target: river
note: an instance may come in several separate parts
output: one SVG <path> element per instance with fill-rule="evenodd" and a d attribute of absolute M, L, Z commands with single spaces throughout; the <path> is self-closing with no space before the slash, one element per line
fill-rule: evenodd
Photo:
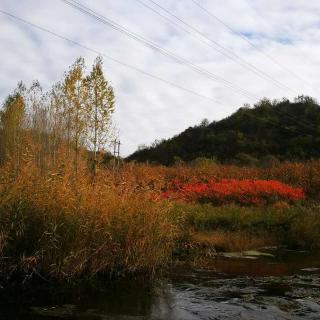
<path fill-rule="evenodd" d="M 173 268 L 160 279 L 150 283 L 141 279 L 121 281 L 110 284 L 100 282 L 99 285 L 84 285 L 66 289 L 48 288 L 48 286 L 41 286 L 36 289 L 31 290 L 12 289 L 4 288 L 0 289 L 0 320 L 30 320 L 67 319 L 74 320 L 78 319 L 95 320 L 105 319 L 112 320 L 146 320 L 150 319 L 165 320 L 217 319 L 244 320 L 320 319 L 320 255 L 308 252 L 273 249 L 269 248 L 258 252 L 253 251 L 240 255 L 236 253 L 226 254 L 207 263 L 203 267 L 179 266 Z"/>

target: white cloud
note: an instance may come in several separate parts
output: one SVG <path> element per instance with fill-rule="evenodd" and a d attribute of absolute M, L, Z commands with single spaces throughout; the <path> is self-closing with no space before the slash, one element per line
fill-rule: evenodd
<path fill-rule="evenodd" d="M 293 89 L 296 93 L 280 89 L 271 82 L 257 77 L 254 73 L 194 39 L 193 37 L 174 27 L 158 16 L 144 7 L 135 0 L 96 0 L 92 1 L 78 0 L 84 4 L 135 32 L 140 34 L 201 67 L 234 83 L 259 97 L 279 98 L 285 96 L 291 98 L 299 93 L 304 93 L 320 98 L 316 89 L 319 85 L 319 67 L 320 47 L 319 43 L 320 33 L 318 17 L 320 13 L 320 2 L 316 0 L 303 1 L 299 0 L 224 0 L 196 0 L 238 32 L 248 35 L 256 45 L 286 68 L 306 79 L 310 86 L 275 64 L 236 35 L 203 12 L 193 4 L 191 0 L 155 0 L 160 4 L 204 33 L 212 40 L 216 41 L 269 75 L 273 78 Z M 221 105 L 185 92 L 126 68 L 106 59 L 104 66 L 107 77 L 115 88 L 117 99 L 116 121 L 120 129 L 123 156 L 133 152 L 139 144 L 149 144 L 155 139 L 167 138 L 206 118 L 210 120 L 218 120 L 228 115 L 246 102 L 254 102 L 254 99 L 249 99 L 147 48 L 99 22 L 74 10 L 58 0 L 24 0 L 18 1 L 2 0 L 0 9 L 10 12 L 99 51 L 177 84 L 221 101 Z M 88 67 L 92 65 L 95 54 L 75 46 L 13 20 L 0 14 L 0 97 L 2 101 L 20 79 L 29 85 L 33 79 L 38 79 L 47 90 L 53 82 L 58 81 L 66 70 L 80 54 L 85 57 Z"/>

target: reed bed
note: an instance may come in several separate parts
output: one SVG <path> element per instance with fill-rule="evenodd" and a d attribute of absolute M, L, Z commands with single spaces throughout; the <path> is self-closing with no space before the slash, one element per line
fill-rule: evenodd
<path fill-rule="evenodd" d="M 112 170 L 113 166 L 100 167 L 93 176 L 85 163 L 79 165 L 77 175 L 68 163 L 42 171 L 31 162 L 15 170 L 8 164 L 0 168 L 0 281 L 10 281 L 17 278 L 21 282 L 36 278 L 46 281 L 91 278 L 97 276 L 116 277 L 138 273 L 151 274 L 170 263 L 198 252 L 197 258 L 202 254 L 201 248 L 209 248 L 211 253 L 217 250 L 250 249 L 257 245 L 270 244 L 317 249 L 320 245 L 320 212 L 318 199 L 320 188 L 320 161 L 311 161 L 307 163 L 285 163 L 269 168 L 249 168 L 211 164 L 188 165 L 184 164 L 168 167 L 130 163 L 124 164 L 117 170 Z M 217 181 L 224 179 L 254 179 L 277 180 L 303 189 L 307 195 L 303 203 L 293 204 L 283 201 L 256 207 L 234 205 L 214 206 L 210 204 L 192 203 L 162 199 L 161 195 L 174 180 L 190 183 Z"/>
<path fill-rule="evenodd" d="M 26 277 L 36 274 L 48 278 L 62 278 L 91 277 L 98 274 L 117 275 L 144 271 L 151 272 L 168 261 L 177 232 L 175 223 L 171 216 L 170 206 L 152 201 L 148 193 L 135 190 L 128 191 L 127 186 L 113 183 L 108 171 L 98 174 L 94 183 L 89 175 L 79 174 L 76 179 L 67 172 L 54 172 L 44 175 L 39 175 L 35 167 L 25 167 L 13 180 L 9 172 L 2 171 L 2 183 L 0 189 L 0 243 L 2 266 L 6 268 L 6 276 L 11 277 L 23 273 Z"/>

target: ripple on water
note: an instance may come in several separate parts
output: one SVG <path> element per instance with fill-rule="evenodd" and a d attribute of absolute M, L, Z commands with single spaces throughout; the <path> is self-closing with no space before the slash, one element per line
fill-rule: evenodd
<path fill-rule="evenodd" d="M 244 259 L 240 257 L 222 257 L 212 261 L 212 268 L 203 269 L 177 268 L 166 278 L 149 286 L 142 285 L 137 281 L 120 283 L 111 286 L 101 282 L 96 287 L 84 287 L 65 290 L 55 290 L 44 288 L 27 292 L 4 289 L 0 289 L 0 320 L 22 320 L 65 319 L 76 320 L 80 319 L 93 320 L 105 319 L 112 320 L 196 320 L 200 319 L 251 320 L 301 320 L 320 320 L 320 257 L 305 252 L 283 251 L 274 250 L 261 255 L 254 252 L 256 259 Z"/>

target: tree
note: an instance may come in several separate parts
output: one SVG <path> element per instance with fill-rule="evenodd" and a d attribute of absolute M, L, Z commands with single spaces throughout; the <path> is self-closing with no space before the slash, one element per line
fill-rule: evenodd
<path fill-rule="evenodd" d="M 2 161 L 11 160 L 13 161 L 15 166 L 15 171 L 19 168 L 21 160 L 22 151 L 23 147 L 23 128 L 25 121 L 26 112 L 25 101 L 23 96 L 23 92 L 25 89 L 23 85 L 20 83 L 18 87 L 13 94 L 8 96 L 3 105 L 1 115 L 1 129 L 2 133 L 1 154 Z"/>
<path fill-rule="evenodd" d="M 205 127 L 209 126 L 210 123 L 208 119 L 206 118 L 204 118 L 201 122 L 199 126 L 201 127 Z"/>
<path fill-rule="evenodd" d="M 65 100 L 64 111 L 66 119 L 67 141 L 67 154 L 69 157 L 71 146 L 74 146 L 75 154 L 74 163 L 76 174 L 78 170 L 79 154 L 81 142 L 86 129 L 86 107 L 85 109 L 87 94 L 87 88 L 84 76 L 84 71 L 85 67 L 83 58 L 78 58 L 69 71 L 65 76 L 64 87 Z"/>
<path fill-rule="evenodd" d="M 295 103 L 306 104 L 315 104 L 313 105 L 317 104 L 317 101 L 313 98 L 309 96 L 301 95 L 297 97 L 294 100 Z"/>
<path fill-rule="evenodd" d="M 60 143 L 62 143 L 63 139 L 63 107 L 64 103 L 63 88 L 62 84 L 60 83 L 55 84 L 52 89 L 50 93 L 49 123 L 50 141 L 49 147 L 50 151 L 51 161 L 54 166 L 56 165 L 58 148 Z"/>
<path fill-rule="evenodd" d="M 34 161 L 36 166 L 44 173 L 52 166 L 56 167 L 59 159 L 63 157 L 72 159 L 75 173 L 77 174 L 80 160 L 80 154 L 94 159 L 94 172 L 98 155 L 101 155 L 108 139 L 113 131 L 111 117 L 114 111 L 115 99 L 113 89 L 104 76 L 102 68 L 102 58 L 97 58 L 89 75 L 85 75 L 85 64 L 83 58 L 78 58 L 65 74 L 61 82 L 56 83 L 48 93 L 43 91 L 38 81 L 34 81 L 28 91 L 21 82 L 18 87 L 5 101 L 0 112 L 0 165 L 10 159 L 14 160 L 15 168 L 19 167 L 21 160 L 25 162 Z M 94 151 L 89 152 L 88 147 Z"/>
<path fill-rule="evenodd" d="M 104 75 L 102 67 L 103 62 L 100 56 L 95 61 L 93 68 L 89 76 L 87 77 L 86 81 L 88 88 L 87 113 L 88 117 L 88 130 L 89 128 L 88 138 L 89 146 L 93 152 L 93 167 L 94 173 L 96 172 L 97 156 L 99 152 L 107 142 L 111 129 L 111 117 L 114 111 L 115 99 L 113 88 L 109 84 Z"/>
<path fill-rule="evenodd" d="M 45 96 L 43 93 L 42 87 L 38 81 L 34 81 L 28 91 L 27 102 L 28 114 L 29 118 L 28 121 L 28 125 L 31 130 L 31 134 L 32 138 L 34 153 L 34 157 L 36 164 L 39 168 L 44 169 L 44 165 L 48 140 L 47 134 L 48 128 L 48 123 L 47 110 L 45 102 Z"/>

